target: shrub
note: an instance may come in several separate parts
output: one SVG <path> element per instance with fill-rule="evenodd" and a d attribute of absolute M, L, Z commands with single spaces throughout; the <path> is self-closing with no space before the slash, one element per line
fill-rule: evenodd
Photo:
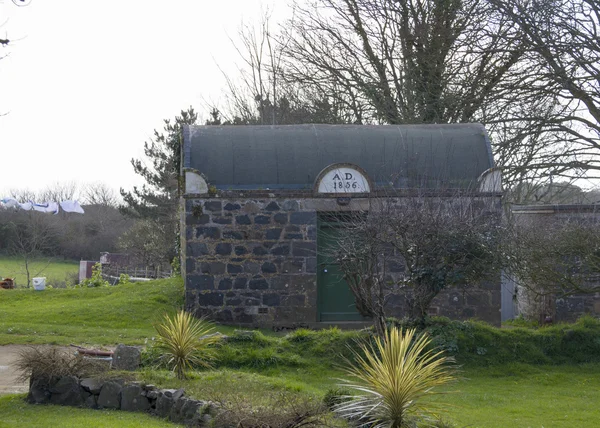
<path fill-rule="evenodd" d="M 20 380 L 25 381 L 31 377 L 40 380 L 50 380 L 66 376 L 86 377 L 99 374 L 108 370 L 108 365 L 103 361 L 85 358 L 79 355 L 57 347 L 43 346 L 31 346 L 25 348 L 20 351 L 14 367 L 20 375 Z"/>
<path fill-rule="evenodd" d="M 162 323 L 155 326 L 158 336 L 156 342 L 157 349 L 161 352 L 161 357 L 174 372 L 178 379 L 186 379 L 186 371 L 196 366 L 210 367 L 210 362 L 214 357 L 213 345 L 220 341 L 220 336 L 207 334 L 213 329 L 211 324 L 204 320 L 195 318 L 187 312 L 181 310 L 172 318 L 166 313 Z"/>
<path fill-rule="evenodd" d="M 253 406 L 248 402 L 242 399 L 217 400 L 220 411 L 214 421 L 214 426 L 253 428 L 283 427 L 288 428 L 307 428 L 327 426 L 327 408 L 317 400 L 307 397 L 299 397 L 283 391 L 268 398 L 267 404 L 260 406 Z"/>
<path fill-rule="evenodd" d="M 131 277 L 127 274 L 125 274 L 121 273 L 117 285 L 124 285 L 129 284 L 131 283 L 130 278 Z"/>
<path fill-rule="evenodd" d="M 433 389 L 455 379 L 447 365 L 450 359 L 442 355 L 442 351 L 436 351 L 430 348 L 431 338 L 426 334 L 416 337 L 414 329 L 404 331 L 393 327 L 385 332 L 384 338 L 376 338 L 374 345 L 363 344 L 355 356 L 356 362 L 347 369 L 348 374 L 359 382 L 346 385 L 360 393 L 349 401 L 333 407 L 337 413 L 349 419 L 375 426 L 395 428 L 414 427 L 417 420 L 427 419 L 435 406 L 426 399 L 437 393 Z"/>
<path fill-rule="evenodd" d="M 333 410 L 337 406 L 352 399 L 352 390 L 345 388 L 341 388 L 331 388 L 327 390 L 323 398 L 323 403 L 328 409 Z"/>
<path fill-rule="evenodd" d="M 102 266 L 100 263 L 96 263 L 92 268 L 92 274 L 91 278 L 85 279 L 81 284 L 82 287 L 94 287 L 109 286 L 109 283 L 103 279 L 102 274 Z"/>

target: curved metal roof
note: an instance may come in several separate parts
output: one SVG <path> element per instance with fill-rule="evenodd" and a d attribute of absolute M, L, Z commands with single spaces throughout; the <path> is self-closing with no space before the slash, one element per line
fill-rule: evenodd
<path fill-rule="evenodd" d="M 362 167 L 377 186 L 392 186 L 400 188 L 465 188 L 476 182 L 480 174 L 494 165 L 488 135 L 481 124 L 445 124 L 441 125 L 321 125 L 241 126 L 188 126 L 184 127 L 183 168 L 192 168 L 202 172 L 211 184 L 222 189 L 311 189 L 315 179 L 322 169 L 334 163 L 350 163 Z"/>

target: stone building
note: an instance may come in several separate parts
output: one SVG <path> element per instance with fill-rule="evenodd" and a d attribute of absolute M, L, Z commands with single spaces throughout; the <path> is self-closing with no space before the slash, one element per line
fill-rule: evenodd
<path fill-rule="evenodd" d="M 200 316 L 207 316 L 225 323 L 267 326 L 307 325 L 314 326 L 362 319 L 356 310 L 351 292 L 338 275 L 334 275 L 324 247 L 323 229 L 331 226 L 340 212 L 365 212 L 372 200 L 390 197 L 392 188 L 396 197 L 411 189 L 424 189 L 432 195 L 452 197 L 452 190 L 472 192 L 500 213 L 500 174 L 494 168 L 490 144 L 485 129 L 477 124 L 448 125 L 357 126 L 349 125 L 236 126 L 189 126 L 184 129 L 182 157 L 182 253 L 186 308 Z M 431 313 L 458 318 L 479 318 L 495 324 L 500 322 L 500 278 L 464 293 L 450 290 L 436 297 Z M 392 305 L 391 314 L 403 317 L 401 304 Z"/>

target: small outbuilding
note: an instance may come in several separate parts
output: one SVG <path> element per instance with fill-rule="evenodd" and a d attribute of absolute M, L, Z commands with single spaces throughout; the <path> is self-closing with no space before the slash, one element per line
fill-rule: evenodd
<path fill-rule="evenodd" d="M 501 193 L 499 170 L 495 170 L 489 140 L 484 127 L 478 124 L 453 125 L 401 125 L 397 126 L 329 125 L 249 126 L 188 126 L 184 128 L 182 154 L 182 217 L 181 240 L 186 308 L 200 316 L 206 316 L 225 323 L 270 326 L 320 325 L 362 320 L 356 309 L 351 292 L 339 275 L 327 274 L 335 270 L 327 256 L 322 232 L 341 213 L 368 211 L 371 200 L 396 197 L 415 189 L 451 199 L 455 191 L 471 192 L 499 214 Z M 500 323 L 500 275 L 498 279 L 469 289 L 468 293 L 451 289 L 439 295 L 430 309 L 431 313 L 460 319 L 477 318 L 496 324 Z M 403 317 L 401 299 L 390 299 L 390 314 Z"/>

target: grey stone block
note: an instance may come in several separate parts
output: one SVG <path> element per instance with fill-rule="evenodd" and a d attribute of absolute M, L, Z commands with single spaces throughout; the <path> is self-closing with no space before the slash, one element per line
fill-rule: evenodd
<path fill-rule="evenodd" d="M 94 378 L 85 378 L 81 380 L 80 385 L 84 390 L 91 393 L 92 394 L 98 395 L 99 394 L 102 387 L 103 383 L 101 380 Z"/>
<path fill-rule="evenodd" d="M 224 297 L 223 293 L 210 292 L 208 293 L 199 294 L 198 298 L 198 302 L 200 306 L 222 306 L 224 301 Z"/>
<path fill-rule="evenodd" d="M 261 271 L 264 273 L 275 273 L 277 272 L 277 268 L 275 264 L 270 262 L 264 262 L 261 267 Z"/>
<path fill-rule="evenodd" d="M 316 242 L 293 242 L 292 249 L 292 256 L 299 256 L 308 257 L 316 255 Z"/>
<path fill-rule="evenodd" d="M 273 218 L 276 224 L 287 224 L 288 222 L 288 214 L 286 213 L 276 213 Z"/>
<path fill-rule="evenodd" d="M 280 207 L 278 203 L 273 201 L 274 202 L 270 202 L 265 208 L 266 211 L 279 211 L 280 209 Z"/>
<path fill-rule="evenodd" d="M 204 207 L 205 210 L 214 212 L 221 211 L 222 207 L 222 205 L 221 201 L 207 201 L 209 202 L 205 202 Z"/>
<path fill-rule="evenodd" d="M 120 405 L 120 395 L 122 387 L 119 383 L 113 381 L 109 381 L 103 384 L 97 403 L 99 408 L 119 409 Z"/>
<path fill-rule="evenodd" d="M 272 229 L 268 229 L 266 232 L 265 238 L 268 240 L 279 240 L 281 235 L 282 229 L 280 228 L 274 228 Z"/>
<path fill-rule="evenodd" d="M 53 404 L 69 406 L 80 406 L 84 404 L 85 400 L 90 394 L 80 389 L 78 377 L 72 376 L 67 376 L 59 379 L 50 389 L 51 396 L 50 397 L 50 403 Z"/>
<path fill-rule="evenodd" d="M 268 254 L 269 250 L 263 246 L 261 245 L 254 247 L 252 252 L 254 253 L 252 254 L 259 256 Z"/>
<path fill-rule="evenodd" d="M 227 231 L 223 232 L 223 237 L 226 239 L 241 240 L 246 239 L 247 234 L 245 233 L 247 232 L 233 231 Z"/>
<path fill-rule="evenodd" d="M 214 277 L 211 275 L 188 275 L 186 282 L 186 288 L 190 290 L 209 290 L 214 289 Z"/>
<path fill-rule="evenodd" d="M 241 265 L 231 264 L 227 264 L 227 272 L 230 274 L 236 274 L 243 273 L 243 266 Z"/>
<path fill-rule="evenodd" d="M 288 244 L 284 244 L 282 245 L 274 246 L 271 250 L 271 254 L 274 255 L 289 255 L 290 250 L 290 246 Z"/>
<path fill-rule="evenodd" d="M 250 225 L 251 223 L 250 217 L 247 215 L 240 215 L 235 217 L 236 221 L 237 224 L 242 225 Z"/>
<path fill-rule="evenodd" d="M 200 265 L 200 269 L 201 273 L 216 275 L 225 273 L 225 264 L 220 262 L 202 262 Z M 218 244 L 221 245 L 223 244 Z"/>
<path fill-rule="evenodd" d="M 134 346 L 127 346 L 123 344 L 119 344 L 116 348 L 113 355 L 112 364 L 112 368 L 117 370 L 121 370 L 134 371 L 138 369 L 141 363 L 141 352 L 139 348 Z"/>
<path fill-rule="evenodd" d="M 218 287 L 219 290 L 229 290 L 232 288 L 233 284 L 233 282 L 231 278 L 224 278 L 220 280 Z"/>
<path fill-rule="evenodd" d="M 218 255 L 230 255 L 232 251 L 232 244 L 228 243 L 218 243 L 215 248 L 215 253 Z"/>
<path fill-rule="evenodd" d="M 213 223 L 218 224 L 228 225 L 232 224 L 232 218 L 228 217 L 214 217 L 212 220 Z"/>
<path fill-rule="evenodd" d="M 276 293 L 268 293 L 270 294 L 265 294 L 261 297 L 263 297 L 263 304 L 267 306 L 279 306 L 280 304 L 280 295 Z"/>
<path fill-rule="evenodd" d="M 255 215 L 254 222 L 256 224 L 262 224 L 260 225 L 269 224 L 270 222 L 270 218 L 269 216 L 261 215 L 257 215 L 256 217 Z"/>
<path fill-rule="evenodd" d="M 210 216 L 205 214 L 203 214 L 199 216 L 195 216 L 189 213 L 186 217 L 186 225 L 193 225 L 206 224 L 210 222 Z"/>
<path fill-rule="evenodd" d="M 296 211 L 299 209 L 299 205 L 298 201 L 294 200 L 287 200 L 283 202 L 281 206 L 283 210 L 290 211 Z"/>
<path fill-rule="evenodd" d="M 156 401 L 155 411 L 156 415 L 160 417 L 165 418 L 169 417 L 171 411 L 171 407 L 173 406 L 175 400 L 173 399 L 172 394 L 166 395 L 164 390 L 158 392 L 158 395 Z"/>
<path fill-rule="evenodd" d="M 247 278 L 245 277 L 236 277 L 234 280 L 234 288 L 237 289 L 245 289 L 247 284 Z"/>
<path fill-rule="evenodd" d="M 247 254 L 249 252 L 247 248 L 244 246 L 239 245 L 241 246 L 236 246 L 234 250 L 236 255 L 240 256 L 243 255 Z"/>
<path fill-rule="evenodd" d="M 149 409 L 150 405 L 149 401 L 147 397 L 143 395 L 143 390 L 141 386 L 133 384 L 135 385 L 128 385 L 123 388 L 121 392 L 121 410 L 130 411 L 145 411 Z"/>
<path fill-rule="evenodd" d="M 197 228 L 196 229 L 196 238 L 198 238 L 219 239 L 221 235 L 220 230 L 219 228 L 215 227 L 199 227 Z"/>
<path fill-rule="evenodd" d="M 316 273 L 317 265 L 317 258 L 315 257 L 310 257 L 306 258 L 306 272 L 309 273 Z"/>
<path fill-rule="evenodd" d="M 191 399 L 187 399 L 181 407 L 180 412 L 181 418 L 184 423 L 188 426 L 200 426 L 201 412 L 205 404 L 205 402 Z"/>
<path fill-rule="evenodd" d="M 44 379 L 31 379 L 30 382 L 29 392 L 27 398 L 27 402 L 34 404 L 41 404 L 48 403 L 50 398 L 50 392 L 48 388 L 48 381 Z"/>
<path fill-rule="evenodd" d="M 186 274 L 191 274 L 195 273 L 196 267 L 196 263 L 194 258 L 189 257 L 185 259 L 185 264 Z"/>
<path fill-rule="evenodd" d="M 268 287 L 268 283 L 264 278 L 260 278 L 258 279 L 251 279 L 249 282 L 249 288 L 252 289 L 267 289 Z"/>
<path fill-rule="evenodd" d="M 292 212 L 290 215 L 290 224 L 307 224 L 311 225 L 316 223 L 316 212 L 311 211 L 309 212 Z"/>
<path fill-rule="evenodd" d="M 187 244 L 186 249 L 186 256 L 189 257 L 197 257 L 209 254 L 208 246 L 204 243 L 196 242 L 192 242 Z"/>
<path fill-rule="evenodd" d="M 85 401 L 84 405 L 86 406 L 84 407 L 95 409 L 99 406 L 97 404 L 98 396 L 96 395 L 89 395 Z"/>

